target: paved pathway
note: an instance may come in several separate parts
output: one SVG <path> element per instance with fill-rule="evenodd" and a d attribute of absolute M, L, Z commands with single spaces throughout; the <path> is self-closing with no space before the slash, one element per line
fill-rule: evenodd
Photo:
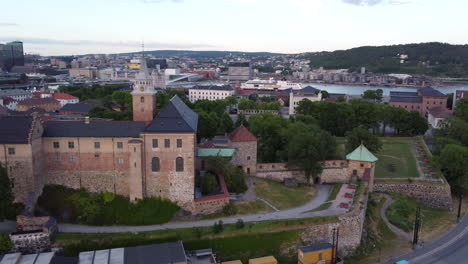
<path fill-rule="evenodd" d="M 131 232 L 141 232 L 158 230 L 173 229 L 196 227 L 211 226 L 220 219 L 225 223 L 230 224 L 235 223 L 239 218 L 246 222 L 261 221 L 287 219 L 316 217 L 321 216 L 331 216 L 343 213 L 347 210 L 343 209 L 329 209 L 321 211 L 308 212 L 318 207 L 327 200 L 332 187 L 331 185 L 314 185 L 317 189 L 317 194 L 315 198 L 302 206 L 285 210 L 274 212 L 260 214 L 240 216 L 228 217 L 216 219 L 185 222 L 171 222 L 160 225 L 136 226 L 91 226 L 67 224 L 59 224 L 59 228 L 60 232 L 71 233 L 108 233 Z"/>
<path fill-rule="evenodd" d="M 381 209 L 380 213 L 381 217 L 386 224 L 391 230 L 391 231 L 399 236 L 403 237 L 409 240 L 411 240 L 411 236 L 407 233 L 394 225 L 389 221 L 386 215 L 386 212 L 388 208 L 393 202 L 393 200 L 391 196 L 386 194 L 380 194 L 382 195 L 387 199 Z"/>
<path fill-rule="evenodd" d="M 318 207 L 326 201 L 333 186 L 331 185 L 314 185 L 317 189 L 317 195 L 309 202 L 299 207 L 279 211 L 260 214 L 249 215 L 228 217 L 207 220 L 172 222 L 160 225 L 134 226 L 92 226 L 69 224 L 59 224 L 59 228 L 60 232 L 69 233 L 110 233 L 133 232 L 140 232 L 160 230 L 171 229 L 189 228 L 194 227 L 212 226 L 216 222 L 220 220 L 227 224 L 235 223 L 239 218 L 246 222 L 276 220 L 291 219 L 338 215 L 346 212 L 346 209 L 338 208 L 332 208 L 320 211 L 310 212 L 314 209 Z M 0 223 L 0 230 L 4 230 L 4 232 L 13 231 L 14 229 L 10 222 Z"/>

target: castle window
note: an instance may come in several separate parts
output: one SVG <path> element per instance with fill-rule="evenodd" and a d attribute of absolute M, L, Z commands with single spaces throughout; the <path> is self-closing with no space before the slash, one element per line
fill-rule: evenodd
<path fill-rule="evenodd" d="M 170 139 L 165 139 L 164 142 L 165 148 L 170 148 Z"/>
<path fill-rule="evenodd" d="M 144 112 L 144 108 L 141 108 L 141 112 Z"/>
<path fill-rule="evenodd" d="M 61 160 L 60 154 L 58 153 L 56 153 L 55 156 L 55 161 L 58 162 Z"/>
<path fill-rule="evenodd" d="M 363 165 L 361 162 L 360 167 L 364 167 L 364 163 Z"/>
<path fill-rule="evenodd" d="M 58 149 L 59 147 L 59 142 L 53 142 L 53 148 Z"/>
<path fill-rule="evenodd" d="M 182 139 L 177 139 L 177 148 L 182 148 Z"/>
<path fill-rule="evenodd" d="M 123 142 L 117 142 L 117 147 L 118 149 L 122 149 L 123 147 Z"/>
<path fill-rule="evenodd" d="M 176 160 L 176 170 L 177 172 L 181 172 L 184 171 L 184 161 L 182 157 L 177 157 Z"/>
<path fill-rule="evenodd" d="M 158 139 L 152 139 L 152 147 L 154 148 L 158 148 Z"/>
<path fill-rule="evenodd" d="M 96 149 L 100 149 L 100 142 L 94 142 L 94 148 Z"/>
<path fill-rule="evenodd" d="M 8 154 L 11 155 L 15 155 L 15 148 L 8 148 Z"/>
<path fill-rule="evenodd" d="M 117 161 L 118 161 L 118 164 L 124 164 L 124 158 L 119 157 Z"/>
<path fill-rule="evenodd" d="M 249 156 L 248 155 L 247 160 L 250 160 L 252 158 Z"/>
<path fill-rule="evenodd" d="M 146 98 L 142 97 L 140 99 L 141 103 L 144 103 L 145 99 Z"/>
<path fill-rule="evenodd" d="M 69 149 L 74 149 L 74 142 L 68 142 L 68 145 Z"/>
<path fill-rule="evenodd" d="M 94 157 L 95 156 L 96 158 L 100 158 L 98 157 L 100 156 L 99 153 L 95 153 Z"/>
<path fill-rule="evenodd" d="M 159 172 L 160 170 L 160 159 L 157 157 L 153 157 L 152 160 L 152 171 L 155 172 Z"/>
<path fill-rule="evenodd" d="M 75 156 L 74 155 L 70 155 L 69 157 L 69 161 L 72 162 L 76 161 L 75 160 Z"/>

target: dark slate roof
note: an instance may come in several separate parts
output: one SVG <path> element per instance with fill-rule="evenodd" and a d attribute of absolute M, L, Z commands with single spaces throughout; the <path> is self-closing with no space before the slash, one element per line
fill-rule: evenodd
<path fill-rule="evenodd" d="M 124 261 L 125 264 L 148 264 L 146 263 L 161 264 L 187 262 L 187 258 L 185 252 L 182 242 L 174 242 L 172 243 L 166 243 L 149 245 L 143 246 L 131 247 L 125 248 Z"/>
<path fill-rule="evenodd" d="M 161 111 L 151 123 L 145 130 L 147 132 L 163 132 L 167 133 L 176 132 L 196 132 L 198 123 L 198 114 L 192 110 L 176 95 L 169 101 L 169 102 Z"/>
<path fill-rule="evenodd" d="M 390 102 L 407 102 L 418 103 L 422 103 L 422 97 L 404 96 L 391 96 L 390 98 Z"/>
<path fill-rule="evenodd" d="M 31 130 L 32 125 L 33 117 L 29 116 L 2 116 L 0 119 L 0 144 L 29 144 L 29 134 Z"/>
<path fill-rule="evenodd" d="M 145 126 L 145 122 L 121 121 L 97 121 L 91 120 L 89 124 L 87 124 L 83 121 L 49 121 L 45 123 L 44 137 L 139 137 Z"/>
<path fill-rule="evenodd" d="M 79 262 L 79 258 L 77 257 L 70 257 L 58 256 L 54 256 L 51 261 L 50 264 L 78 264 Z"/>
<path fill-rule="evenodd" d="M 333 98 L 344 97 L 342 98 L 346 97 L 346 94 L 340 93 L 329 93 L 328 96 L 328 98 Z"/>
<path fill-rule="evenodd" d="M 65 112 L 70 112 L 87 114 L 95 105 L 93 104 L 75 103 L 77 104 L 67 104 L 63 106 L 60 110 L 60 111 Z"/>
<path fill-rule="evenodd" d="M 321 242 L 323 243 L 317 243 L 306 246 L 304 246 L 300 248 L 304 253 L 309 252 L 319 251 L 333 248 L 333 246 L 331 243 L 325 242 Z"/>
<path fill-rule="evenodd" d="M 227 85 L 220 86 L 218 85 L 196 85 L 198 86 L 191 87 L 190 90 L 218 90 L 229 91 L 233 90 L 231 86 Z"/>
<path fill-rule="evenodd" d="M 407 97 L 410 96 L 417 97 L 419 96 L 417 92 L 408 92 L 394 91 L 390 91 L 390 96 L 403 96 Z"/>
<path fill-rule="evenodd" d="M 430 87 L 425 87 L 418 89 L 418 93 L 419 91 L 423 96 L 440 97 L 446 97 L 446 95 L 435 89 Z"/>
<path fill-rule="evenodd" d="M 313 93 L 318 92 L 316 93 L 320 92 L 320 90 L 311 86 L 308 86 L 303 88 L 299 91 L 303 93 L 308 93 L 312 92 Z"/>

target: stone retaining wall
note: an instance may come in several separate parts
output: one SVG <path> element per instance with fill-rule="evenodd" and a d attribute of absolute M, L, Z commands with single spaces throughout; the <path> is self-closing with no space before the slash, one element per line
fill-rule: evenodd
<path fill-rule="evenodd" d="M 452 209 L 452 204 L 453 204 L 450 187 L 447 183 L 441 184 L 430 183 L 422 182 L 382 182 L 376 181 L 374 185 L 374 192 L 392 192 L 411 197 L 420 202 L 428 206 L 435 208 L 441 208 Z"/>
<path fill-rule="evenodd" d="M 205 215 L 215 213 L 221 211 L 225 205 L 229 203 L 229 198 L 230 196 L 223 176 L 218 176 L 218 180 L 221 188 L 221 194 L 214 195 L 198 198 L 194 200 L 193 205 L 193 209 L 191 210 L 194 215 Z"/>
<path fill-rule="evenodd" d="M 301 239 L 306 244 L 321 242 L 327 242 L 332 243 L 333 229 L 339 228 L 339 240 L 338 251 L 340 256 L 349 256 L 353 254 L 356 249 L 360 246 L 367 207 L 367 191 L 362 197 L 360 202 L 356 203 L 356 208 L 353 209 L 348 213 L 337 216 L 339 220 L 336 222 L 323 224 L 313 225 L 307 228 L 301 235 Z"/>

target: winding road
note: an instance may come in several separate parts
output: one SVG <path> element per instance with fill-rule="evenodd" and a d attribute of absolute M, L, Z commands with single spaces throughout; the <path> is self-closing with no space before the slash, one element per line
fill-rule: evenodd
<path fill-rule="evenodd" d="M 406 238 L 407 240 L 411 240 L 412 239 L 410 235 L 406 232 L 397 227 L 390 222 L 386 215 L 386 212 L 389 206 L 393 203 L 393 199 L 390 195 L 381 193 L 381 195 L 385 197 L 387 199 L 386 200 L 380 211 L 381 217 L 386 224 L 391 230 L 394 233 L 399 236 Z"/>
<path fill-rule="evenodd" d="M 337 208 L 331 208 L 320 211 L 311 212 L 311 210 L 315 209 L 325 202 L 326 202 L 333 186 L 331 185 L 314 185 L 317 189 L 317 195 L 309 202 L 299 207 L 273 212 L 258 214 L 228 217 L 206 220 L 171 222 L 160 225 L 134 226 L 93 226 L 69 224 L 59 224 L 59 231 L 65 233 L 110 233 L 133 232 L 141 232 L 171 229 L 211 226 L 216 222 L 220 220 L 227 224 L 235 223 L 239 218 L 246 222 L 277 220 L 290 219 L 307 218 L 325 216 L 332 216 L 344 213 L 347 209 Z M 14 225 L 12 226 L 11 222 L 0 223 L 0 231 L 5 232 L 9 232 L 14 231 Z"/>

